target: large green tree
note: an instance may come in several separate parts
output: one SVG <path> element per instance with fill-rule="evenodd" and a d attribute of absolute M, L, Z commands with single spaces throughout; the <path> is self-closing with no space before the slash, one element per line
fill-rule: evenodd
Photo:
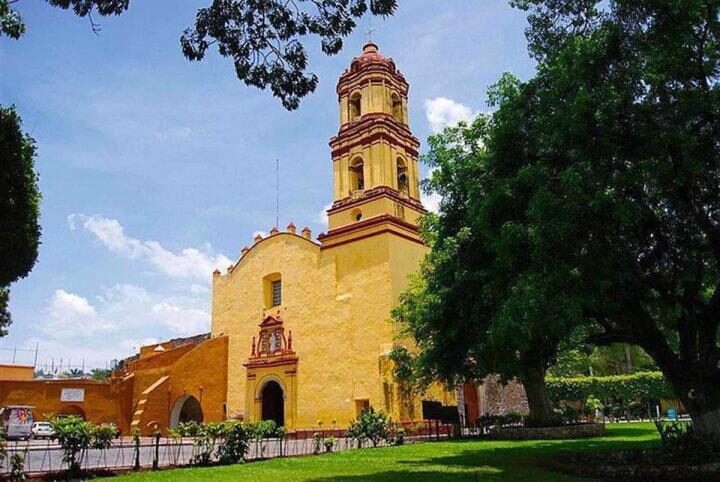
<path fill-rule="evenodd" d="M 9 297 L 9 285 L 18 279 L 26 276 L 34 265 L 37 257 L 40 237 L 39 214 L 40 195 L 37 186 L 37 176 L 34 166 L 35 147 L 33 139 L 22 132 L 21 121 L 14 108 L 0 108 L 0 336 L 4 336 L 11 321 L 8 305 Z"/>
<path fill-rule="evenodd" d="M 551 422 L 552 410 L 545 388 L 545 372 L 556 360 L 559 345 L 575 323 L 576 301 L 563 295 L 576 282 L 562 270 L 548 271 L 555 261 L 546 246 L 563 226 L 549 225 L 534 233 L 524 222 L 530 203 L 535 216 L 549 218 L 554 215 L 555 205 L 542 197 L 533 199 L 532 186 L 542 182 L 542 173 L 506 163 L 502 156 L 493 155 L 492 145 L 497 137 L 509 134 L 522 121 L 521 112 L 503 109 L 492 117 L 479 116 L 472 124 L 449 128 L 429 139 L 430 148 L 424 159 L 435 171 L 427 186 L 442 196 L 439 215 L 425 217 L 423 232 L 432 249 L 410 287 L 402 296 L 394 317 L 406 325 L 419 350 L 412 363 L 416 377 L 425 382 L 436 379 L 454 383 L 467 379 L 481 380 L 489 374 L 498 374 L 505 380 L 518 377 L 526 390 L 531 420 L 540 426 Z M 494 101 L 518 96 L 517 79 L 506 75 L 491 92 Z"/>
<path fill-rule="evenodd" d="M 532 51 L 540 62 L 538 76 L 523 87 L 519 102 L 510 102 L 508 108 L 524 104 L 525 119 L 497 152 L 506 160 L 543 168 L 547 174 L 542 192 L 557 205 L 558 221 L 568 228 L 554 243 L 565 265 L 571 268 L 565 276 L 577 278 L 577 286 L 568 294 L 577 300 L 583 317 L 598 329 L 590 339 L 602 345 L 617 342 L 638 344 L 655 360 L 689 411 L 699 431 L 720 440 L 720 348 L 717 343 L 720 320 L 720 95 L 720 1 L 700 0 L 530 1 L 515 2 L 531 10 L 528 34 Z"/>
<path fill-rule="evenodd" d="M 493 340 L 495 320 L 478 328 L 469 322 L 475 309 L 488 308 L 491 315 L 506 313 L 516 320 L 516 338 L 534 336 L 528 328 L 546 326 L 548 337 L 587 324 L 591 341 L 598 344 L 625 343 L 638 345 L 653 358 L 691 414 L 697 431 L 720 441 L 720 347 L 717 340 L 720 321 L 720 143 L 720 1 L 698 0 L 529 0 L 512 2 L 530 10 L 528 38 L 538 65 L 535 77 L 524 83 L 502 82 L 494 97 L 498 109 L 492 116 L 472 171 L 448 169 L 450 175 L 447 206 L 461 205 L 452 196 L 466 196 L 467 221 L 454 224 L 446 236 L 471 257 L 455 261 L 457 279 L 478 280 L 477 289 L 452 293 L 458 306 L 447 313 L 447 330 L 486 333 Z M 433 287 L 429 294 L 434 303 L 445 303 L 444 287 Z M 487 363 L 483 359 L 459 356 L 455 362 Z M 439 219 L 455 217 L 456 210 L 441 211 Z M 421 346 L 437 342 L 419 339 Z M 455 335 L 462 349 L 464 337 Z"/>
<path fill-rule="evenodd" d="M 310 35 L 319 37 L 322 51 L 329 56 L 342 50 L 344 39 L 356 28 L 358 19 L 367 13 L 380 16 L 393 15 L 397 6 L 397 0 L 212 0 L 209 7 L 198 9 L 194 25 L 184 31 L 180 39 L 182 52 L 188 60 L 201 61 L 211 46 L 215 45 L 219 54 L 232 60 L 237 77 L 247 85 L 270 90 L 288 111 L 298 108 L 302 98 L 315 90 L 319 78 L 309 70 L 307 50 L 301 40 Z M 93 17 L 94 13 L 104 16 L 121 14 L 130 7 L 130 0 L 45 0 L 50 5 L 68 10 L 81 17 L 88 18 L 93 32 L 100 33 L 100 26 Z M 0 33 L 16 39 L 25 32 L 25 25 L 17 9 L 10 8 L 18 1 L 0 0 Z"/>

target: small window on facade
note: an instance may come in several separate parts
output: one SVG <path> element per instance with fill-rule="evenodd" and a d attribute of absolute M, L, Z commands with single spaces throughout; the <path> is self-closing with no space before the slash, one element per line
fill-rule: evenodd
<path fill-rule="evenodd" d="M 281 280 L 272 281 L 272 306 L 280 306 L 282 302 L 282 284 Z"/>

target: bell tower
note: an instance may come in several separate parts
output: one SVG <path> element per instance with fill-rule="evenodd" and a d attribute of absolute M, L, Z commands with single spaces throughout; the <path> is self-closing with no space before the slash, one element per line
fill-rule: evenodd
<path fill-rule="evenodd" d="M 398 231 L 398 234 L 418 240 L 417 225 L 419 216 L 425 212 L 420 200 L 418 154 L 419 142 L 409 129 L 407 107 L 409 86 L 404 77 L 396 67 L 393 60 L 380 54 L 375 43 L 367 42 L 360 56 L 354 58 L 350 66 L 340 77 L 337 88 L 340 116 L 339 133 L 329 141 L 332 152 L 334 183 L 334 202 L 328 213 L 329 232 L 322 237 L 323 245 L 334 243 L 338 237 L 346 238 L 352 233 L 365 235 L 367 230 Z"/>

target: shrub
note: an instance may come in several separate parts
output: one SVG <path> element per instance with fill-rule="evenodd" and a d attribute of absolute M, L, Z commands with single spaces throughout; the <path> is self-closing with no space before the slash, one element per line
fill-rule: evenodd
<path fill-rule="evenodd" d="M 92 426 L 92 448 L 104 450 L 108 449 L 112 446 L 112 441 L 115 437 L 117 433 L 116 427 L 109 425 Z"/>
<path fill-rule="evenodd" d="M 278 432 L 278 428 L 276 422 L 272 420 L 262 420 L 264 421 L 259 421 L 249 424 L 253 437 L 258 441 L 267 438 L 277 436 Z"/>
<path fill-rule="evenodd" d="M 593 414 L 599 411 L 603 410 L 604 406 L 602 402 L 597 398 L 593 395 L 590 395 L 585 402 L 584 408 L 587 415 Z"/>
<path fill-rule="evenodd" d="M 586 401 L 591 395 L 602 400 L 617 397 L 627 400 L 636 400 L 673 399 L 675 395 L 672 389 L 660 372 L 640 372 L 634 374 L 599 377 L 584 377 L 562 378 L 548 377 L 546 383 L 549 396 L 553 402 L 566 401 Z"/>
<path fill-rule="evenodd" d="M 709 458 L 715 458 L 720 451 L 720 447 L 718 445 L 696 433 L 691 422 L 680 422 L 676 421 L 668 423 L 656 421 L 655 424 L 661 438 L 662 448 L 670 457 L 682 460 L 699 461 L 703 461 Z"/>
<path fill-rule="evenodd" d="M 335 438 L 331 436 L 332 437 L 328 437 L 324 438 L 323 442 L 326 452 L 331 452 L 335 443 Z"/>
<path fill-rule="evenodd" d="M 0 466 L 3 463 L 7 455 L 7 449 L 6 438 L 4 430 L 2 426 L 2 424 L 0 424 Z"/>
<path fill-rule="evenodd" d="M 405 434 L 406 433 L 404 428 L 403 427 L 399 427 L 393 431 L 393 444 L 396 445 L 402 445 L 404 444 Z"/>
<path fill-rule="evenodd" d="M 221 434 L 221 441 L 217 449 L 217 457 L 220 464 L 234 464 L 243 461 L 249 447 L 250 434 L 245 424 L 235 420 L 230 420 L 222 423 Z"/>
<path fill-rule="evenodd" d="M 580 413 L 577 409 L 570 405 L 566 404 L 561 404 L 560 406 L 554 409 L 554 414 L 557 419 L 561 420 L 563 424 L 576 424 L 581 420 Z"/>
<path fill-rule="evenodd" d="M 265 420 L 261 421 L 258 421 L 248 424 L 248 429 L 252 437 L 261 456 L 264 457 L 265 446 L 262 442 L 267 438 L 277 436 L 278 432 L 277 424 L 272 420 Z"/>
<path fill-rule="evenodd" d="M 199 435 L 202 429 L 203 425 L 193 421 L 183 422 L 179 423 L 176 429 L 180 436 L 185 437 L 195 437 Z"/>
<path fill-rule="evenodd" d="M 82 453 L 89 448 L 93 440 L 94 426 L 90 423 L 77 416 L 71 416 L 60 418 L 52 418 L 50 422 L 54 430 L 53 439 L 58 441 L 63 451 L 63 462 L 68 464 L 68 471 L 71 476 L 79 476 L 81 473 L 80 460 L 78 456 L 82 457 Z"/>
<path fill-rule="evenodd" d="M 637 418 L 642 419 L 647 418 L 651 418 L 648 412 L 648 408 L 647 403 L 642 402 L 638 401 L 633 401 L 628 404 L 628 410 L 631 416 Z"/>
<path fill-rule="evenodd" d="M 212 456 L 214 448 L 214 441 L 208 430 L 206 425 L 201 424 L 197 424 L 192 430 L 196 433 L 194 440 L 194 454 L 191 459 L 190 463 L 194 465 L 207 466 L 212 462 Z"/>
<path fill-rule="evenodd" d="M 363 410 L 355 421 L 351 422 L 348 432 L 348 436 L 358 441 L 359 446 L 366 439 L 370 440 L 375 448 L 381 440 L 387 440 L 390 434 L 389 427 L 389 420 L 386 414 L 381 411 L 376 411 L 372 406 Z"/>
<path fill-rule="evenodd" d="M 562 418 L 564 417 L 554 414 L 548 419 L 537 419 L 529 416 L 524 418 L 523 422 L 523 426 L 530 428 L 538 428 L 557 427 L 562 426 L 568 423 Z"/>
<path fill-rule="evenodd" d="M 497 427 L 495 428 L 524 424 L 527 417 L 522 414 L 511 412 L 511 413 L 495 415 L 491 414 L 484 414 L 476 420 L 476 426 L 480 428 L 487 429 L 493 427 Z"/>
<path fill-rule="evenodd" d="M 11 456 L 10 461 L 10 465 L 9 482 L 21 482 L 26 480 L 24 469 L 24 457 L 18 453 L 16 453 Z"/>

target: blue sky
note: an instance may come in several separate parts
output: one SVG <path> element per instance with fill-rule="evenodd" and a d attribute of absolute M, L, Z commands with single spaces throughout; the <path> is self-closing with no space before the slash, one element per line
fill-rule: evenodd
<path fill-rule="evenodd" d="M 130 10 L 120 17 L 96 17 L 103 27 L 99 37 L 93 34 L 87 21 L 38 0 L 21 0 L 15 5 L 27 23 L 27 34 L 18 41 L 0 37 L 0 105 L 15 104 L 38 147 L 37 168 L 41 177 L 43 238 L 38 263 L 29 277 L 12 285 L 11 305 L 14 321 L 8 337 L 0 340 L 0 362 L 9 361 L 12 347 L 33 348 L 39 343 L 38 366 L 63 358 L 63 364 L 99 366 L 132 353 L 140 344 L 210 330 L 211 270 L 216 266 L 225 269 L 257 231 L 268 231 L 274 223 L 275 159 L 281 159 L 280 225 L 310 226 L 315 236 L 326 229 L 322 212 L 332 198 L 332 179 L 328 141 L 339 129 L 335 82 L 364 44 L 367 21 L 348 39 L 341 54 L 328 58 L 320 53 L 317 39 L 310 39 L 311 66 L 321 79 L 317 90 L 294 112 L 286 112 L 270 93 L 247 87 L 235 77 L 231 62 L 212 51 L 201 63 L 190 63 L 180 54 L 179 35 L 192 22 L 197 9 L 211 0 L 132 0 Z M 425 149 L 427 136 L 434 130 L 485 109 L 486 88 L 506 70 L 527 79 L 535 68 L 525 49 L 525 13 L 511 9 L 505 0 L 401 0 L 397 14 L 386 20 L 373 19 L 374 38 L 383 54 L 393 57 L 410 84 L 410 124 Z M 29 353 L 20 352 L 17 362 L 33 362 Z"/>

